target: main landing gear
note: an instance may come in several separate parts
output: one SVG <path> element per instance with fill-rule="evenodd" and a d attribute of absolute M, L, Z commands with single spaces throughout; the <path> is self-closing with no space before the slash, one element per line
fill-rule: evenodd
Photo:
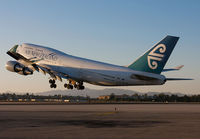
<path fill-rule="evenodd" d="M 69 80 L 69 83 L 65 83 L 64 86 L 65 88 L 70 89 L 76 88 L 78 90 L 83 90 L 86 88 L 83 86 L 83 82 L 78 82 L 71 80 Z M 54 79 L 50 79 L 49 81 L 50 85 L 50 88 L 56 88 L 57 86 Z"/>
<path fill-rule="evenodd" d="M 55 80 L 51 79 L 49 81 L 50 85 L 50 88 L 56 88 L 58 86 L 55 84 Z"/>
<path fill-rule="evenodd" d="M 78 90 L 83 90 L 86 88 L 83 86 L 83 82 L 80 82 L 70 81 L 70 79 L 68 85 L 67 83 L 65 84 L 64 85 L 65 88 L 70 89 L 76 88 Z"/>
<path fill-rule="evenodd" d="M 65 83 L 64 86 L 65 88 L 69 89 L 73 89 L 73 85 Z"/>

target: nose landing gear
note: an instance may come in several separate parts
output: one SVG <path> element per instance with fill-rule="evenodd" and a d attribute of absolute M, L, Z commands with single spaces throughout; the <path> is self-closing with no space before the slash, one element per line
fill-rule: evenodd
<path fill-rule="evenodd" d="M 55 84 L 55 80 L 51 79 L 49 81 L 50 85 L 50 88 L 56 88 L 58 86 Z"/>

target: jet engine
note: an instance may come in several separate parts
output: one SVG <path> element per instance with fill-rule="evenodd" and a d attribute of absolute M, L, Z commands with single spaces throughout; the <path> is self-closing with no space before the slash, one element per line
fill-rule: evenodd
<path fill-rule="evenodd" d="M 32 75 L 33 74 L 33 70 L 27 67 L 26 67 L 18 62 L 16 61 L 8 61 L 6 65 L 6 68 L 8 71 L 15 72 L 21 75 Z"/>

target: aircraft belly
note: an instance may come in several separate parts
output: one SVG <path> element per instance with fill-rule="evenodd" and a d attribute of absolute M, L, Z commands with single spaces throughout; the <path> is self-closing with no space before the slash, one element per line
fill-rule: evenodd
<path fill-rule="evenodd" d="M 89 70 L 81 69 L 80 72 L 81 76 L 82 74 L 82 79 L 86 82 L 97 85 L 106 86 L 124 86 L 129 84 L 123 79 L 125 78 L 121 77 L 119 73 L 114 73 L 114 71 L 103 71 Z"/>

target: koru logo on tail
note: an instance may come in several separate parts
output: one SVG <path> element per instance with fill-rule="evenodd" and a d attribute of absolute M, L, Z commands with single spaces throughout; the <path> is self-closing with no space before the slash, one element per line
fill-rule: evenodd
<path fill-rule="evenodd" d="M 162 59 L 164 56 L 163 52 L 164 54 L 166 50 L 166 46 L 164 44 L 160 44 L 158 45 L 149 53 L 147 57 L 148 63 L 149 68 L 153 69 L 157 69 L 158 65 L 158 63 L 157 62 L 162 60 Z"/>

